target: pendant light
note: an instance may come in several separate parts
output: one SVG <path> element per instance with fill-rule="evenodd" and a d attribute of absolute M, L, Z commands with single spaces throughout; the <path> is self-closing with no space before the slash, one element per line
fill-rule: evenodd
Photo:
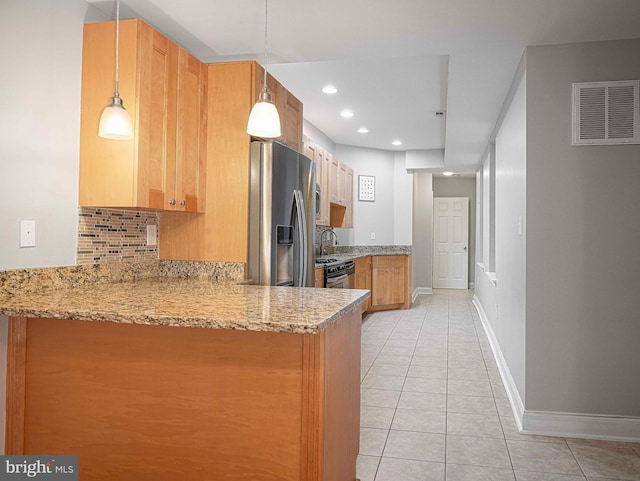
<path fill-rule="evenodd" d="M 125 140 L 133 138 L 133 129 L 130 117 L 123 105 L 122 100 L 119 96 L 118 86 L 119 41 L 119 13 L 120 1 L 116 0 L 116 47 L 115 58 L 116 62 L 115 67 L 115 87 L 114 94 L 109 104 L 104 110 L 100 119 L 98 135 L 103 138 L 115 140 Z"/>
<path fill-rule="evenodd" d="M 264 45 L 265 49 L 264 56 L 264 76 L 263 87 L 258 100 L 253 107 L 250 114 L 247 127 L 247 133 L 252 136 L 268 139 L 277 138 L 281 136 L 281 128 L 280 119 L 275 105 L 273 104 L 271 95 L 267 90 L 267 36 L 268 0 L 265 0 L 265 32 Z"/>

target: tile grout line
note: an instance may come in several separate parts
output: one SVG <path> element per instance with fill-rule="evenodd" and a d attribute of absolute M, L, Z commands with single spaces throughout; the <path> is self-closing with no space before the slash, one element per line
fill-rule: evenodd
<path fill-rule="evenodd" d="M 447 329 L 446 348 L 446 352 L 447 356 L 446 361 L 447 376 L 445 392 L 445 435 L 444 458 L 444 477 L 446 481 L 447 475 L 447 445 L 449 440 L 448 435 L 448 413 L 449 369 L 449 353 L 450 331 L 450 291 L 447 294 Z"/>

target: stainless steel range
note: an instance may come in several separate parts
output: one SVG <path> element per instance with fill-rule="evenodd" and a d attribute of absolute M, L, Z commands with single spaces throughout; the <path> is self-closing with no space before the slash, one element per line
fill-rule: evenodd
<path fill-rule="evenodd" d="M 325 280 L 324 284 L 326 288 L 342 288 L 349 289 L 354 287 L 355 267 L 354 261 L 346 261 L 333 258 L 324 258 L 322 259 L 316 259 L 316 263 L 324 265 L 324 273 Z"/>

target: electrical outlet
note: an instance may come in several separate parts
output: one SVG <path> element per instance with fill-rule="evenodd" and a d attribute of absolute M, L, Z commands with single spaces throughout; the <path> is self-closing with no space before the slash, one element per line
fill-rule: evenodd
<path fill-rule="evenodd" d="M 375 232 L 371 232 L 370 236 L 371 240 L 375 240 L 376 236 Z"/>
<path fill-rule="evenodd" d="M 35 247 L 36 243 L 35 234 L 35 220 L 20 220 L 20 247 Z"/>
<path fill-rule="evenodd" d="M 147 225 L 147 245 L 149 246 L 153 246 L 157 245 L 157 225 Z"/>

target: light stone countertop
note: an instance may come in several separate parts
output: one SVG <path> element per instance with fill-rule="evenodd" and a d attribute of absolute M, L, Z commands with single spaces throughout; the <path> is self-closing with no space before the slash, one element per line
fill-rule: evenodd
<path fill-rule="evenodd" d="M 154 278 L 131 281 L 84 285 L 79 287 L 42 289 L 36 292 L 20 292 L 0 294 L 0 313 L 9 316 L 49 318 L 185 327 L 302 333 L 317 334 L 360 304 L 369 296 L 369 291 L 348 289 L 325 289 L 240 285 L 235 282 L 193 279 Z"/>

